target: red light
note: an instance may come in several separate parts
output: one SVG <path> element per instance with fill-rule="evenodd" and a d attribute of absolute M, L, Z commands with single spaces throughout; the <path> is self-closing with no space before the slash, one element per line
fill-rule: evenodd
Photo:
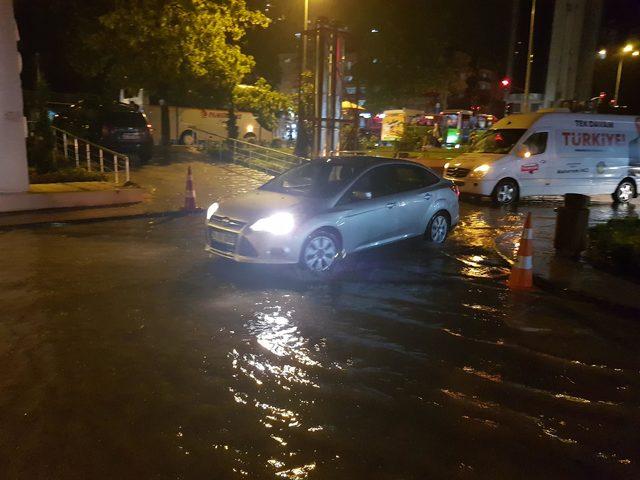
<path fill-rule="evenodd" d="M 460 191 L 457 185 L 453 184 L 452 184 L 450 188 L 459 198 L 460 195 Z"/>
<path fill-rule="evenodd" d="M 509 78 L 505 78 L 501 80 L 501 86 L 505 88 L 509 87 L 511 85 L 511 81 Z"/>

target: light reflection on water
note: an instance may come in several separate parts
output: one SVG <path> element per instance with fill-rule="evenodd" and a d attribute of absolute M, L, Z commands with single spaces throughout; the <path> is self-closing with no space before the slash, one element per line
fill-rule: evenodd
<path fill-rule="evenodd" d="M 270 302 L 255 305 L 263 308 L 252 313 L 244 326 L 250 335 L 243 345 L 232 350 L 228 355 L 239 380 L 248 378 L 255 387 L 248 393 L 230 387 L 229 391 L 237 404 L 258 414 L 258 421 L 269 440 L 275 443 L 280 453 L 266 460 L 266 465 L 277 478 L 296 479 L 306 479 L 316 467 L 316 462 L 297 458 L 300 450 L 297 441 L 303 435 L 317 435 L 324 430 L 324 426 L 306 422 L 303 416 L 305 406 L 313 403 L 313 390 L 320 388 L 313 370 L 324 367 L 317 357 L 324 347 L 323 341 L 312 343 L 302 332 L 295 319 L 296 311 Z M 287 302 L 290 296 L 283 296 L 283 302 Z"/>

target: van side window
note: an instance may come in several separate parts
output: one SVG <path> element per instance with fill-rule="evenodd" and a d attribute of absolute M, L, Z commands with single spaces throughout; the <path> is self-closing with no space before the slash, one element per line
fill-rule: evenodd
<path fill-rule="evenodd" d="M 545 152 L 547 147 L 548 133 L 546 132 L 539 132 L 531 135 L 524 143 L 524 144 L 528 149 L 532 156 L 541 154 Z"/>

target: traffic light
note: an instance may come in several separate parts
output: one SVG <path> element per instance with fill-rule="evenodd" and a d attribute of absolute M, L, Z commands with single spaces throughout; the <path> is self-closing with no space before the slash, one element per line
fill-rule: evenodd
<path fill-rule="evenodd" d="M 505 78 L 501 80 L 500 84 L 502 88 L 507 89 L 511 86 L 511 79 L 507 77 L 505 77 Z"/>

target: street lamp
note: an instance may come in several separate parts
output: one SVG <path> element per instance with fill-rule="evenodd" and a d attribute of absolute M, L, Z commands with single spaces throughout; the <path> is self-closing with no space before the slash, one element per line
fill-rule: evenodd
<path fill-rule="evenodd" d="M 640 55 L 640 51 L 634 50 L 634 46 L 632 44 L 628 44 L 621 50 L 620 58 L 618 64 L 616 80 L 615 92 L 614 97 L 615 105 L 618 105 L 620 88 L 621 82 L 623 65 L 624 61 L 626 55 L 630 53 L 632 57 L 637 57 Z"/>

